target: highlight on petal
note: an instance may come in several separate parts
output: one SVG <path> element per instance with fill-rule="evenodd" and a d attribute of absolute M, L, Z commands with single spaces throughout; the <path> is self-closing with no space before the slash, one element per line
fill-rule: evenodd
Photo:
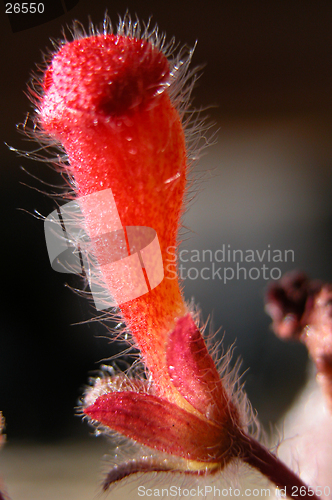
<path fill-rule="evenodd" d="M 166 400 L 150 394 L 130 392 L 112 392 L 101 396 L 92 405 L 85 409 L 84 413 L 94 420 L 134 440 L 151 448 L 190 460 L 205 462 L 218 462 L 225 465 L 231 457 L 230 452 L 232 441 L 232 428 L 221 427 L 200 418 L 193 414 Z"/>

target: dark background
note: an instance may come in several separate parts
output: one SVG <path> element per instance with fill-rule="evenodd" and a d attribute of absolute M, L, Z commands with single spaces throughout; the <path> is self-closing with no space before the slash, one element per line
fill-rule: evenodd
<path fill-rule="evenodd" d="M 167 35 L 191 46 L 198 40 L 193 65 L 206 65 L 194 94 L 196 107 L 213 107 L 207 112 L 216 123 L 218 144 L 208 149 L 197 169 L 197 176 L 204 172 L 204 181 L 197 184 L 201 193 L 183 221 L 192 229 L 182 248 L 217 249 L 226 243 L 237 249 L 265 249 L 269 243 L 272 248 L 295 249 L 295 262 L 280 265 L 283 272 L 295 267 L 303 269 L 316 278 L 331 280 L 332 178 L 332 3 L 317 1 L 271 2 L 181 1 L 171 2 L 132 1 L 94 2 L 82 0 L 68 12 L 44 24 L 13 32 L 4 8 L 0 9 L 1 73 L 1 151 L 0 176 L 1 228 L 0 407 L 6 417 L 8 437 L 46 440 L 86 434 L 87 430 L 74 415 L 74 409 L 89 375 L 95 371 L 103 358 L 111 356 L 119 348 L 101 336 L 106 332 L 95 323 L 71 326 L 94 315 L 85 301 L 63 285 L 79 286 L 79 281 L 54 272 L 49 264 L 43 232 L 43 223 L 30 215 L 36 210 L 46 216 L 56 207 L 54 201 L 42 192 L 51 190 L 21 170 L 20 165 L 42 181 L 61 184 L 61 178 L 45 164 L 18 157 L 3 142 L 17 149 L 31 151 L 35 146 L 16 132 L 16 124 L 24 122 L 27 111 L 33 111 L 24 92 L 35 64 L 42 61 L 42 51 L 51 47 L 50 38 L 61 39 L 61 29 L 77 18 L 87 27 L 89 17 L 98 25 L 102 22 L 106 7 L 115 26 L 126 10 L 146 21 L 151 17 Z M 302 346 L 284 344 L 274 337 L 263 309 L 265 280 L 254 281 L 237 280 L 225 285 L 217 281 L 185 280 L 185 295 L 200 303 L 205 320 L 213 310 L 214 326 L 225 332 L 224 346 L 228 346 L 236 340 L 236 355 L 242 356 L 247 391 L 265 426 L 278 420 L 306 379 L 306 353 Z M 21 19 L 14 26 L 23 26 L 26 21 Z"/>

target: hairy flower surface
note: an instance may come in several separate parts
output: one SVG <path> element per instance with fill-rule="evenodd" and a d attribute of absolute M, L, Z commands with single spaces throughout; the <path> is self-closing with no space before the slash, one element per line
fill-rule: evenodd
<path fill-rule="evenodd" d="M 175 79 L 177 69 L 174 64 L 172 70 L 166 57 L 151 40 L 110 34 L 100 34 L 93 37 L 81 38 L 63 46 L 53 59 L 45 75 L 43 86 L 45 93 L 39 106 L 39 114 L 42 127 L 62 143 L 67 153 L 78 196 L 86 196 L 102 190 L 111 188 L 123 227 L 142 226 L 152 227 L 157 233 L 164 262 L 168 247 L 175 246 L 176 242 L 186 183 L 188 166 L 184 132 L 179 114 L 168 93 L 172 72 Z M 228 461 L 232 428 L 239 419 L 238 412 L 228 398 L 199 331 L 183 299 L 178 281 L 171 278 L 166 268 L 163 283 L 142 296 L 121 305 L 122 318 L 132 334 L 153 380 L 154 394 L 129 391 L 108 393 L 100 397 L 84 411 L 91 418 L 140 442 L 187 459 L 208 462 Z M 91 234 L 104 215 L 99 205 L 85 212 L 86 230 Z M 121 285 L 114 282 L 114 276 L 102 267 L 105 282 L 111 289 Z M 104 247 L 95 245 L 96 259 L 103 259 Z"/>
<path fill-rule="evenodd" d="M 156 31 L 141 33 L 141 27 L 128 19 L 121 23 L 115 35 L 106 25 L 103 31 L 75 37 L 74 41 L 64 43 L 49 63 L 42 81 L 42 93 L 35 96 L 39 129 L 61 143 L 68 157 L 68 169 L 77 197 L 90 197 L 88 205 L 83 206 L 85 228 L 94 243 L 94 254 L 99 262 L 105 262 L 108 249 L 105 240 L 93 239 L 111 215 L 93 194 L 111 189 L 123 228 L 134 226 L 153 228 L 157 234 L 164 264 L 168 247 L 176 247 L 190 160 L 184 127 L 191 89 L 190 74 L 187 70 L 191 55 L 182 51 L 176 56 Z M 99 379 L 86 397 L 84 413 L 100 427 L 116 431 L 156 453 L 150 457 L 144 456 L 115 466 L 107 477 L 104 487 L 134 472 L 149 470 L 172 470 L 200 474 L 223 469 L 226 464 L 239 458 L 257 468 L 283 488 L 287 484 L 303 484 L 278 459 L 247 434 L 248 422 L 238 403 L 242 396 L 236 397 L 221 378 L 203 339 L 201 330 L 193 314 L 184 301 L 179 281 L 164 267 L 164 278 L 160 284 L 137 298 L 121 303 L 121 321 L 125 323 L 140 351 L 147 377 L 138 379 L 119 374 Z M 126 285 L 106 264 L 101 267 L 104 282 L 109 290 L 120 289 Z M 128 272 L 124 263 L 124 275 Z"/>
<path fill-rule="evenodd" d="M 70 172 L 75 180 L 75 190 L 80 197 L 111 188 L 120 218 L 123 226 L 150 226 L 157 232 L 163 258 L 166 259 L 168 246 L 176 245 L 177 230 L 182 206 L 187 171 L 185 140 L 180 118 L 166 90 L 170 77 L 170 68 L 166 57 L 150 41 L 124 36 L 102 34 L 94 37 L 81 38 L 63 46 L 55 56 L 45 75 L 44 86 L 45 93 L 39 108 L 42 127 L 63 144 L 70 162 Z M 158 392 L 174 402 L 178 399 L 178 395 L 166 376 L 165 343 L 168 333 L 175 325 L 176 319 L 187 313 L 177 281 L 169 279 L 165 270 L 166 276 L 160 285 L 143 296 L 122 305 L 121 310 L 125 322 L 132 333 L 153 376 Z M 102 215 L 101 209 L 98 205 L 92 215 L 86 213 L 86 225 L 88 232 L 92 231 L 91 227 L 99 223 Z M 106 273 L 103 267 L 105 282 L 111 289 L 121 285 L 113 282 L 113 273 Z M 95 248 L 96 257 L 100 257 L 101 249 Z"/>

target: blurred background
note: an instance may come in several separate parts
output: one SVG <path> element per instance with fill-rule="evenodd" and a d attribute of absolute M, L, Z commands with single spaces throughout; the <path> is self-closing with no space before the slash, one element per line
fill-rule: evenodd
<path fill-rule="evenodd" d="M 46 216 L 55 208 L 54 202 L 46 193 L 50 190 L 37 180 L 61 185 L 61 178 L 45 164 L 18 157 L 4 143 L 20 150 L 31 151 L 36 146 L 17 133 L 16 126 L 33 110 L 25 93 L 31 72 L 42 59 L 42 52 L 51 47 L 50 39 L 61 39 L 61 30 L 77 18 L 87 27 L 89 15 L 96 25 L 101 24 L 106 8 L 114 24 L 127 11 L 147 22 L 150 17 L 168 37 L 192 46 L 198 41 L 192 65 L 206 65 L 193 94 L 195 108 L 208 108 L 206 113 L 215 124 L 217 142 L 208 148 L 192 172 L 199 195 L 189 206 L 183 222 L 186 227 L 182 249 L 218 251 L 224 247 L 244 251 L 293 250 L 294 261 L 271 263 L 266 257 L 263 263 L 269 268 L 277 267 L 282 272 L 300 268 L 312 277 L 328 281 L 332 280 L 332 30 L 332 2 L 301 0 L 290 2 L 259 1 L 249 2 L 207 1 L 195 4 L 185 0 L 161 2 L 80 0 L 71 10 L 43 24 L 24 29 L 24 18 L 11 23 L 3 8 L 0 13 L 1 73 L 0 171 L 2 242 L 1 248 L 0 379 L 0 407 L 7 421 L 7 435 L 10 442 L 42 444 L 75 438 L 83 439 L 90 432 L 73 411 L 90 376 L 95 374 L 102 361 L 121 349 L 105 338 L 105 330 L 96 323 L 75 324 L 89 319 L 94 313 L 85 301 L 65 286 L 80 287 L 79 279 L 57 273 L 50 267 L 44 238 L 43 223 L 32 216 L 35 210 Z M 262 273 L 255 279 L 241 277 L 225 282 L 217 277 L 202 279 L 200 270 L 212 263 L 184 262 L 184 295 L 200 305 L 204 319 L 213 313 L 213 324 L 224 336 L 224 349 L 236 342 L 235 357 L 242 356 L 245 387 L 266 431 L 280 419 L 307 379 L 307 358 L 305 349 L 296 344 L 286 344 L 275 338 L 269 327 L 270 322 L 264 311 L 264 292 L 268 283 Z M 218 267 L 236 267 L 234 263 L 214 263 Z M 262 263 L 257 261 L 243 266 L 261 268 Z M 199 270 L 188 274 L 190 266 Z"/>

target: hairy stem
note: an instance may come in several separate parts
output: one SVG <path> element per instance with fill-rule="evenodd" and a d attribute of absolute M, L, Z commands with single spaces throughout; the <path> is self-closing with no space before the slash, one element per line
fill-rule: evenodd
<path fill-rule="evenodd" d="M 303 499 L 319 500 L 319 497 L 315 494 L 313 489 L 308 486 L 275 455 L 253 438 L 242 434 L 241 440 L 243 446 L 242 450 L 243 454 L 241 458 L 248 464 L 258 470 L 277 486 L 285 491 L 288 497 L 296 499 L 300 496 Z"/>

